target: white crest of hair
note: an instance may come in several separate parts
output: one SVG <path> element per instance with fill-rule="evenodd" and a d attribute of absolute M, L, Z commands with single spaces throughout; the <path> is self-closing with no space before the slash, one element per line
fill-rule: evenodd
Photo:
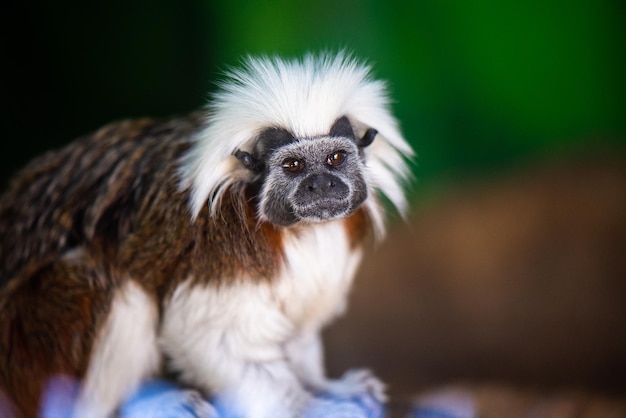
<path fill-rule="evenodd" d="M 372 145 L 365 150 L 370 173 L 368 179 L 376 192 L 385 194 L 402 214 L 407 209 L 402 184 L 409 172 L 405 158 L 411 156 L 413 152 L 401 134 L 396 121 L 390 112 L 385 83 L 370 78 L 370 67 L 341 52 L 337 54 L 306 55 L 302 60 L 285 60 L 275 57 L 247 58 L 241 69 L 234 69 L 227 73 L 227 79 L 220 84 L 220 89 L 213 97 L 207 111 L 207 126 L 195 137 L 195 143 L 183 158 L 180 171 L 181 188 L 190 188 L 190 208 L 193 219 L 197 216 L 203 206 L 208 203 L 213 214 L 223 192 L 230 186 L 248 180 L 249 173 L 232 154 L 238 149 L 250 151 L 256 136 L 263 130 L 270 127 L 281 127 L 288 130 L 297 138 L 303 138 L 326 135 L 335 121 L 342 116 L 347 116 L 355 126 L 370 127 L 378 130 L 378 136 Z"/>

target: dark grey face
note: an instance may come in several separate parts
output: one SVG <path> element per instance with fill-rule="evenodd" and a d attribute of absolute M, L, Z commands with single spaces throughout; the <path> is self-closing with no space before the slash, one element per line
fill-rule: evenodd
<path fill-rule="evenodd" d="M 296 139 L 285 130 L 277 129 L 269 129 L 262 134 L 253 153 L 238 152 L 235 154 L 245 166 L 258 173 L 263 177 L 259 198 L 259 211 L 261 218 L 278 225 L 287 226 L 299 222 L 322 222 L 342 217 L 353 213 L 367 197 L 367 187 L 363 174 L 364 167 L 361 148 L 370 144 L 377 132 L 370 130 L 363 139 L 356 140 L 348 120 L 344 117 L 336 122 L 328 136 L 300 139 Z"/>

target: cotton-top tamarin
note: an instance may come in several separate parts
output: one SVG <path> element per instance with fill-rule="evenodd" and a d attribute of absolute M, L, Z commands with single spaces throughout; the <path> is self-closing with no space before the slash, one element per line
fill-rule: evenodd
<path fill-rule="evenodd" d="M 123 400 L 146 380 L 164 372 L 207 396 L 218 398 L 240 417 L 296 417 L 320 399 L 314 395 L 326 392 L 338 397 L 369 396 L 383 398 L 382 384 L 368 372 L 353 372 L 336 381 L 327 378 L 323 370 L 319 330 L 344 309 L 347 295 L 367 237 L 385 232 L 381 194 L 402 213 L 407 207 L 402 185 L 408 174 L 407 160 L 413 154 L 390 111 L 385 84 L 371 78 L 368 66 L 342 54 L 324 54 L 291 61 L 278 58 L 248 58 L 240 69 L 231 70 L 205 111 L 169 120 L 134 120 L 111 124 L 58 150 L 37 158 L 15 177 L 0 201 L 0 390 L 16 416 L 35 417 L 48 381 L 55 376 L 69 376 L 82 381 L 74 416 L 96 418 L 111 416 Z"/>

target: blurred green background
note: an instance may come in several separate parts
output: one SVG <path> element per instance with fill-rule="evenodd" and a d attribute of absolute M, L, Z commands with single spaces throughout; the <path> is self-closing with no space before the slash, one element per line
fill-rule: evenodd
<path fill-rule="evenodd" d="M 375 76 L 388 80 L 394 101 L 394 110 L 408 139 L 417 151 L 415 195 L 443 183 L 495 175 L 508 168 L 573 149 L 625 149 L 626 49 L 624 20 L 626 8 L 621 0 L 595 0 L 496 2 L 486 0 L 344 1 L 203 1 L 113 0 L 107 2 L 41 1 L 5 3 L 2 7 L 3 52 L 2 115 L 1 176 L 3 180 L 37 153 L 61 145 L 112 120 L 130 117 L 178 115 L 202 106 L 224 68 L 237 64 L 243 55 L 260 53 L 298 56 L 307 51 L 347 49 L 373 64 Z"/>

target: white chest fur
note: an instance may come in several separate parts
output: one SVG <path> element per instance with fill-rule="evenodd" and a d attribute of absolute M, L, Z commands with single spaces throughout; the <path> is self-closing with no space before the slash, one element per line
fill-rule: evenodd
<path fill-rule="evenodd" d="M 181 378 L 210 392 L 218 391 L 224 387 L 236 385 L 251 364 L 266 364 L 285 360 L 284 345 L 300 335 L 316 331 L 344 309 L 347 292 L 361 257 L 361 250 L 352 249 L 343 224 L 339 221 L 311 226 L 295 232 L 284 233 L 285 261 L 278 278 L 270 283 L 243 277 L 231 285 L 218 285 L 197 286 L 188 281 L 179 286 L 165 308 L 160 337 L 162 350 L 167 354 L 173 368 L 181 372 Z"/>
<path fill-rule="evenodd" d="M 284 236 L 285 264 L 279 278 L 273 289 L 287 318 L 301 331 L 311 331 L 323 325 L 335 315 L 345 310 L 346 296 L 361 258 L 361 250 L 352 248 L 342 222 L 332 222 L 314 226 L 295 233 Z"/>

